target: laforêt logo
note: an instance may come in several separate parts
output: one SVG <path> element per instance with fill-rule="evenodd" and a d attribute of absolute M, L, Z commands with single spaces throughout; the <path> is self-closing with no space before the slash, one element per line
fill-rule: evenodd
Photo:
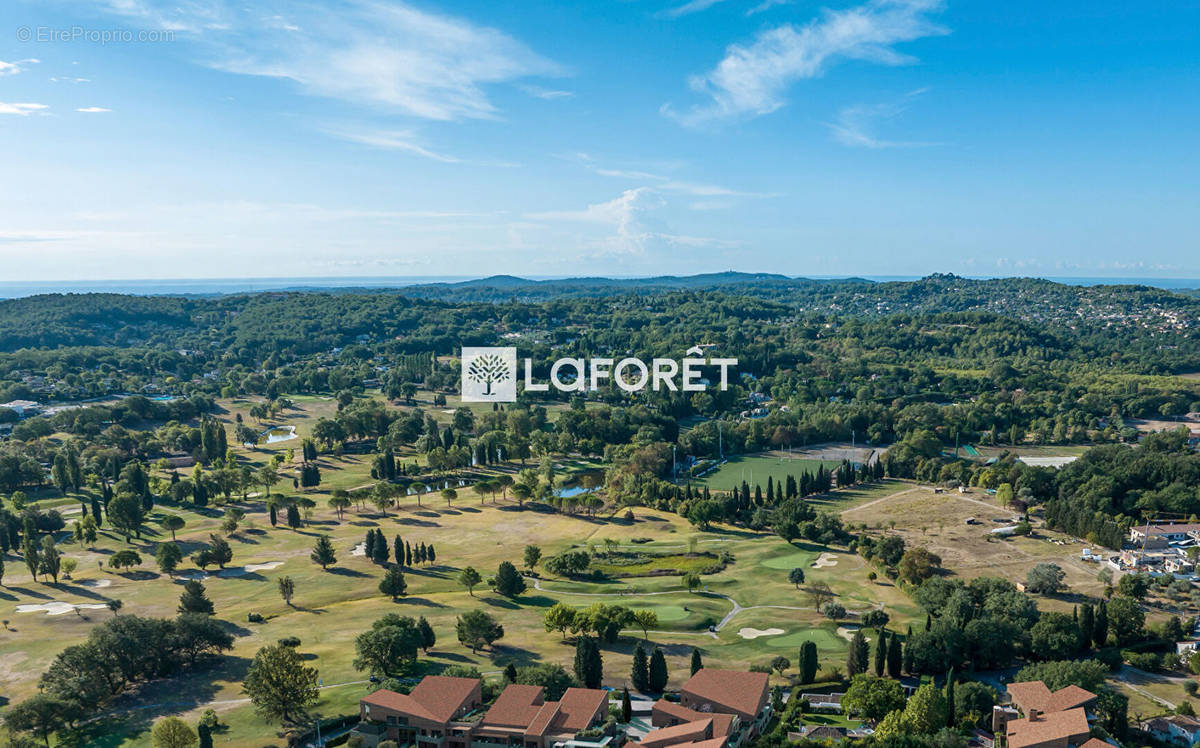
<path fill-rule="evenodd" d="M 532 362 L 525 359 L 524 385 L 526 392 L 545 392 L 553 388 L 563 392 L 597 391 L 605 381 L 610 381 L 625 392 L 633 393 L 648 388 L 655 391 L 701 392 L 709 388 L 709 380 L 702 374 L 706 367 L 719 369 L 719 389 L 724 392 L 728 387 L 730 369 L 738 365 L 737 358 L 704 357 L 704 347 L 696 346 L 689 349 L 682 360 L 654 358 L 649 364 L 633 356 L 616 361 L 612 358 L 602 357 L 585 359 L 572 357 L 560 358 L 550 366 L 548 380 L 535 381 Z M 517 356 L 515 347 L 463 347 L 462 352 L 462 401 L 467 402 L 516 402 Z"/>
<path fill-rule="evenodd" d="M 462 400 L 466 402 L 516 402 L 517 357 L 515 347 L 464 347 L 462 357 Z"/>

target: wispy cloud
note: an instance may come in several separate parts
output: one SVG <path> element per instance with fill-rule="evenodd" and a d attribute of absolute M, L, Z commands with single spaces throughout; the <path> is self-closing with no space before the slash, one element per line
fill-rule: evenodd
<path fill-rule="evenodd" d="M 703 11 L 724 1 L 725 0 L 690 0 L 689 2 L 666 10 L 661 13 L 662 16 L 673 18 Z"/>
<path fill-rule="evenodd" d="M 0 61 L 0 77 L 17 74 L 24 71 L 30 65 L 39 63 L 39 60 L 35 58 L 29 58 L 12 62 Z"/>
<path fill-rule="evenodd" d="M 793 0 L 764 0 L 746 11 L 746 16 L 751 16 L 759 14 L 778 6 L 791 5 Z"/>
<path fill-rule="evenodd" d="M 324 133 L 344 140 L 379 149 L 404 152 L 448 164 L 468 164 L 480 166 L 512 168 L 520 164 L 504 161 L 480 161 L 458 157 L 435 150 L 428 146 L 416 131 L 403 129 L 390 129 L 374 130 L 338 127 L 321 128 Z"/>
<path fill-rule="evenodd" d="M 48 109 L 48 105 L 37 103 L 14 103 L 0 102 L 0 114 L 12 114 L 24 116 L 30 114 L 42 112 Z"/>
<path fill-rule="evenodd" d="M 76 112 L 87 113 L 102 113 L 111 112 L 112 110 L 108 108 L 96 106 L 89 106 L 89 107 L 76 108 Z"/>
<path fill-rule="evenodd" d="M 51 82 L 60 82 L 76 84 L 91 82 L 90 79 L 81 77 L 54 76 L 49 78 Z"/>
<path fill-rule="evenodd" d="M 326 133 L 342 139 L 380 149 L 402 151 L 445 163 L 459 163 L 463 161 L 456 157 L 431 150 L 420 142 L 419 137 L 412 130 L 392 130 L 360 131 L 341 129 L 325 129 Z"/>
<path fill-rule="evenodd" d="M 746 197 L 753 198 L 776 197 L 777 193 L 761 193 L 737 190 L 723 186 L 684 180 L 647 170 L 635 169 L 610 168 L 599 166 L 593 158 L 583 153 L 575 157 L 588 170 L 598 175 L 613 178 L 652 183 L 655 190 L 662 192 L 669 192 L 700 197 Z"/>
<path fill-rule="evenodd" d="M 534 85 L 527 84 L 520 87 L 526 93 L 537 98 L 547 100 L 553 100 L 571 98 L 575 95 L 573 91 L 549 89 Z"/>
<path fill-rule="evenodd" d="M 852 59 L 891 65 L 910 64 L 914 59 L 895 50 L 894 44 L 947 33 L 946 29 L 930 20 L 928 15 L 942 9 L 942 0 L 871 0 L 862 5 L 842 10 L 827 10 L 817 19 L 802 28 L 789 24 L 761 32 L 749 45 L 731 45 L 715 68 L 707 74 L 693 77 L 689 82 L 690 88 L 712 100 L 681 113 L 664 104 L 663 112 L 687 125 L 769 113 L 784 105 L 787 89 L 796 81 L 819 76 L 837 61 Z"/>
<path fill-rule="evenodd" d="M 906 95 L 901 102 L 884 103 L 872 105 L 858 105 L 844 108 L 839 112 L 836 122 L 827 123 L 835 139 L 843 145 L 873 149 L 927 147 L 937 143 L 918 141 L 890 140 L 879 137 L 874 133 L 876 126 L 882 121 L 894 118 L 906 111 L 911 100 L 924 94 L 928 89 L 919 89 Z"/>
<path fill-rule="evenodd" d="M 201 47 L 204 64 L 232 73 L 291 80 L 308 94 L 372 106 L 431 120 L 498 117 L 486 90 L 490 85 L 512 83 L 528 77 L 561 75 L 563 69 L 504 32 L 456 17 L 419 9 L 400 2 L 376 0 L 345 0 L 332 7 L 275 0 L 245 4 L 216 0 L 177 3 L 173 0 L 109 0 L 109 10 L 148 24 L 191 31 L 191 39 Z"/>

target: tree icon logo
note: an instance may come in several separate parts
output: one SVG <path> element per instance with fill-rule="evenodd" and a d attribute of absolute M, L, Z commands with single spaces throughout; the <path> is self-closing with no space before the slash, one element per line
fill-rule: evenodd
<path fill-rule="evenodd" d="M 464 347 L 462 358 L 462 398 L 464 402 L 516 402 L 516 349 L 512 347 Z"/>

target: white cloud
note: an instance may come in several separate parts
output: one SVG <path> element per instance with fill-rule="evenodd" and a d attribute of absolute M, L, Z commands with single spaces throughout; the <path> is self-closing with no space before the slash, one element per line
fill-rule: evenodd
<path fill-rule="evenodd" d="M 329 129 L 327 133 L 349 141 L 376 148 L 402 151 L 445 163 L 462 163 L 460 158 L 433 151 L 421 144 L 416 134 L 409 130 L 360 131 Z"/>
<path fill-rule="evenodd" d="M 95 106 L 88 106 L 90 107 L 77 108 L 75 111 L 85 113 L 102 113 L 111 112 L 112 110 L 108 108 L 101 107 Z"/>
<path fill-rule="evenodd" d="M 908 101 L 925 93 L 928 89 L 919 89 L 906 95 L 903 102 L 871 105 L 860 105 L 843 108 L 839 113 L 836 121 L 828 125 L 835 139 L 844 145 L 871 149 L 924 147 L 937 144 L 929 142 L 888 140 L 874 134 L 875 127 L 882 121 L 896 117 L 908 109 Z"/>
<path fill-rule="evenodd" d="M 752 16 L 766 11 L 774 7 L 792 4 L 792 0 L 763 0 L 762 2 L 746 11 L 746 16 Z"/>
<path fill-rule="evenodd" d="M 555 241 L 576 243 L 591 256 L 641 255 L 653 250 L 668 247 L 732 247 L 739 243 L 704 237 L 684 235 L 667 231 L 661 224 L 661 216 L 655 215 L 668 205 L 659 191 L 646 187 L 625 190 L 613 200 L 592 204 L 581 210 L 536 212 L 526 214 L 523 219 L 544 224 L 520 223 L 522 241 L 546 223 L 574 225 L 559 238 L 552 233 L 549 240 L 544 239 L 538 244 L 547 245 Z"/>
<path fill-rule="evenodd" d="M 552 100 L 570 98 L 574 97 L 574 92 L 564 90 L 548 89 L 538 86 L 526 84 L 521 86 L 521 90 L 534 97 L 546 100 Z"/>
<path fill-rule="evenodd" d="M 688 125 L 743 116 L 756 116 L 771 112 L 784 105 L 787 90 L 795 81 L 820 76 L 834 62 L 848 59 L 865 60 L 887 65 L 899 65 L 912 62 L 912 58 L 894 50 L 893 44 L 948 33 L 946 29 L 928 20 L 928 14 L 941 9 L 943 0 L 871 0 L 862 5 L 842 10 L 827 10 L 817 19 L 802 27 L 787 24 L 761 32 L 749 45 L 731 44 L 725 56 L 711 72 L 689 80 L 690 88 L 712 100 L 679 114 L 665 104 L 663 112 Z"/>
<path fill-rule="evenodd" d="M 346 0 L 332 7 L 273 0 L 245 5 L 228 0 L 198 0 L 180 5 L 172 0 L 109 0 L 109 10 L 150 25 L 186 30 L 204 53 L 203 64 L 232 73 L 285 79 L 295 82 L 308 94 L 378 107 L 432 120 L 497 117 L 497 111 L 486 93 L 487 86 L 515 82 L 527 77 L 562 75 L 562 68 L 501 31 L 390 0 Z"/>
<path fill-rule="evenodd" d="M 33 113 L 39 113 L 49 108 L 48 105 L 37 103 L 12 103 L 0 102 L 0 114 L 12 114 L 24 116 Z"/>
<path fill-rule="evenodd" d="M 62 82 L 75 84 L 91 82 L 89 78 L 57 76 L 49 78 L 51 82 Z"/>
<path fill-rule="evenodd" d="M 663 11 L 662 15 L 673 18 L 704 11 L 711 7 L 725 1 L 723 0 L 692 0 L 682 5 Z"/>
<path fill-rule="evenodd" d="M 0 77 L 17 74 L 24 71 L 28 65 L 39 63 L 39 59 L 29 58 L 12 62 L 0 61 Z"/>

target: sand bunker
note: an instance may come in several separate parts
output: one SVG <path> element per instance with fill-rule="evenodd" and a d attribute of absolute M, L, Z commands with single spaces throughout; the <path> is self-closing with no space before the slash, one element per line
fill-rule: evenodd
<path fill-rule="evenodd" d="M 80 585 L 91 588 L 105 588 L 112 585 L 112 580 L 106 579 L 100 579 L 98 580 L 84 580 L 80 582 Z"/>
<path fill-rule="evenodd" d="M 272 570 L 282 565 L 283 561 L 275 561 L 258 564 L 248 564 L 242 567 L 237 567 L 221 570 L 216 574 L 221 577 L 238 577 L 257 572 L 262 571 Z"/>
<path fill-rule="evenodd" d="M 836 566 L 838 562 L 836 555 L 828 552 L 824 552 L 813 562 L 812 566 L 815 568 L 820 568 Z"/>
<path fill-rule="evenodd" d="M 744 627 L 738 631 L 738 635 L 744 639 L 755 639 L 761 637 L 779 635 L 785 633 L 784 630 L 777 628 L 771 628 L 763 630 L 748 627 Z"/>
<path fill-rule="evenodd" d="M 351 551 L 351 556 L 365 556 L 365 541 L 355 546 Z"/>
<path fill-rule="evenodd" d="M 48 615 L 53 616 L 62 615 L 80 610 L 88 609 L 93 610 L 100 610 L 108 608 L 106 604 L 74 604 L 63 602 L 55 601 L 50 603 L 38 604 L 24 604 L 16 606 L 16 612 L 21 613 L 27 613 L 44 612 Z"/>
<path fill-rule="evenodd" d="M 177 575 L 181 579 L 199 581 L 203 581 L 209 579 L 209 574 L 204 571 L 198 570 L 184 572 Z"/>
<path fill-rule="evenodd" d="M 856 625 L 851 625 L 847 626 L 839 626 L 837 629 L 837 634 L 847 640 L 852 640 L 854 635 L 859 629 L 860 627 Z"/>

